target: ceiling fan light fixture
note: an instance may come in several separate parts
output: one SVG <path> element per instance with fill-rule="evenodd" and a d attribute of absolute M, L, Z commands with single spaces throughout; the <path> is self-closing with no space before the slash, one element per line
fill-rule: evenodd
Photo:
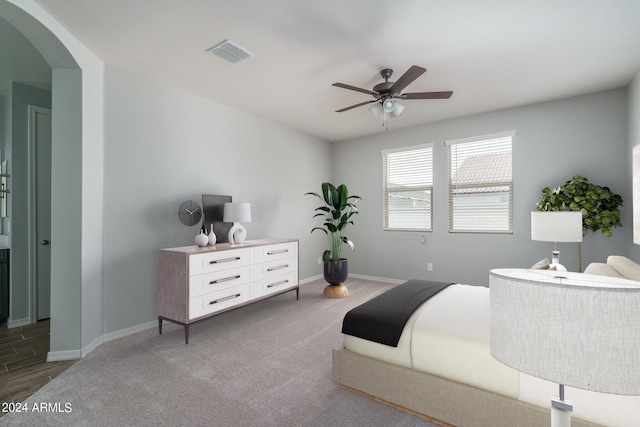
<path fill-rule="evenodd" d="M 393 99 L 389 98 L 382 100 L 382 105 L 384 112 L 389 113 L 393 112 L 395 107 L 395 102 Z"/>
<path fill-rule="evenodd" d="M 394 108 L 392 112 L 391 113 L 391 117 L 396 117 L 400 116 L 405 108 L 405 106 L 397 102 L 394 102 Z"/>
<path fill-rule="evenodd" d="M 383 111 L 382 103 L 378 102 L 376 102 L 369 107 L 369 109 L 374 116 L 376 117 L 380 116 L 380 115 Z"/>

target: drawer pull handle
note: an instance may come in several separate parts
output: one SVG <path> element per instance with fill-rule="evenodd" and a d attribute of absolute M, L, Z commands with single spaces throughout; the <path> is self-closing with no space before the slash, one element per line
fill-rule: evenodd
<path fill-rule="evenodd" d="M 228 281 L 235 280 L 241 277 L 240 275 L 234 275 L 236 276 L 232 276 L 215 280 L 214 281 L 210 281 L 209 284 L 212 285 L 219 283 Z"/>
<path fill-rule="evenodd" d="M 237 293 L 239 294 L 232 295 L 212 301 L 208 304 L 212 305 L 218 303 L 224 302 L 241 296 L 241 294 Z"/>
<path fill-rule="evenodd" d="M 277 254 L 286 253 L 290 250 L 286 249 L 282 249 L 280 250 L 269 251 L 268 250 L 267 255 L 273 255 Z"/>
<path fill-rule="evenodd" d="M 288 263 L 283 265 L 281 265 L 273 267 L 268 268 L 267 271 L 270 272 L 276 270 L 283 269 L 289 267 Z"/>
<path fill-rule="evenodd" d="M 285 284 L 289 282 L 289 280 L 283 280 L 272 284 L 269 284 L 267 287 L 269 288 Z"/>
<path fill-rule="evenodd" d="M 227 258 L 223 259 L 210 261 L 210 264 L 214 264 L 228 262 L 236 261 L 241 259 L 241 257 L 230 257 L 232 258 Z"/>

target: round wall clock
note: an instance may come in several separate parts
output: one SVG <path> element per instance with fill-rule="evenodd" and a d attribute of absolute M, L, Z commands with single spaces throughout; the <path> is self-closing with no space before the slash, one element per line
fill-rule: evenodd
<path fill-rule="evenodd" d="M 182 203 L 179 208 L 178 216 L 180 220 L 184 225 L 189 226 L 193 226 L 199 223 L 202 216 L 202 210 L 198 203 L 192 200 L 187 200 Z"/>

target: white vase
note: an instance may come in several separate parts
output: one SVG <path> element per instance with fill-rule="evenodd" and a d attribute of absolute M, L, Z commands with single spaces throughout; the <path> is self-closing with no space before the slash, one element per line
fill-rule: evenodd
<path fill-rule="evenodd" d="M 213 230 L 213 224 L 211 224 L 211 230 L 209 234 L 208 235 L 208 245 L 212 245 L 211 246 L 215 245 L 217 238 Z"/>
<path fill-rule="evenodd" d="M 207 236 L 208 235 L 205 235 L 203 230 L 202 230 L 199 232 L 201 233 L 196 236 L 195 241 L 196 245 L 200 247 L 203 247 L 207 246 L 209 240 Z"/>

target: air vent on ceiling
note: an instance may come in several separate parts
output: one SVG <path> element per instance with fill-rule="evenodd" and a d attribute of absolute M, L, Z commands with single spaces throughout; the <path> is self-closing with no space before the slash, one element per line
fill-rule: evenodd
<path fill-rule="evenodd" d="M 225 40 L 219 44 L 209 49 L 208 51 L 229 62 L 229 63 L 236 64 L 244 61 L 254 56 L 254 55 L 243 48 L 234 43 L 229 40 Z"/>

